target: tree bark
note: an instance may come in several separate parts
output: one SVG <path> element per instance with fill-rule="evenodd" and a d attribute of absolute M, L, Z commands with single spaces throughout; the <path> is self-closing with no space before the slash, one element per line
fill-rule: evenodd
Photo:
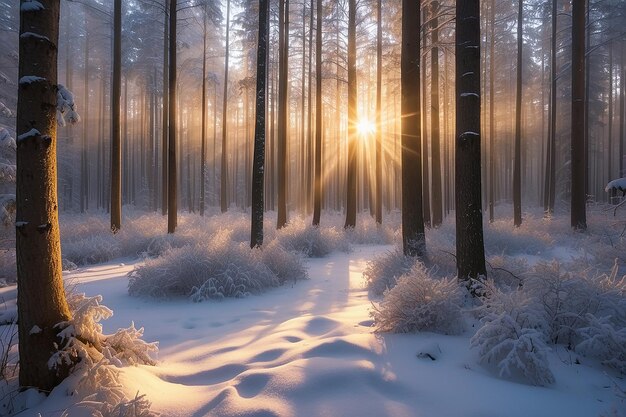
<path fill-rule="evenodd" d="M 481 191 L 481 173 L 480 114 L 481 110 L 480 89 L 480 35 L 479 0 L 465 0 L 456 4 L 456 44 L 455 48 L 456 66 L 456 147 L 455 180 L 456 234 L 456 252 L 458 277 L 462 280 L 476 279 L 480 276 L 486 276 L 482 222 Z"/>
<path fill-rule="evenodd" d="M 162 192 L 162 215 L 166 216 L 168 209 L 168 173 L 167 169 L 168 165 L 168 138 L 169 128 L 168 124 L 169 120 L 169 101 L 168 97 L 169 67 L 169 4 L 170 0 L 164 0 L 164 24 L 163 47 L 163 60 L 162 111 L 162 152 L 161 156 L 162 160 L 161 170 Z"/>
<path fill-rule="evenodd" d="M 177 152 L 176 146 L 177 132 L 177 49 L 176 43 L 177 36 L 177 0 L 170 0 L 169 23 L 169 84 L 169 113 L 168 154 L 168 234 L 174 233 L 177 225 Z"/>
<path fill-rule="evenodd" d="M 584 144 L 584 99 L 585 77 L 585 1 L 573 1 L 572 12 L 572 86 L 571 121 L 572 125 L 571 130 L 571 225 L 575 230 L 587 230 L 586 219 L 585 171 Z"/>
<path fill-rule="evenodd" d="M 383 203 L 382 198 L 382 139 L 382 92 L 382 0 L 377 0 L 377 69 L 376 104 L 376 126 L 375 163 L 376 199 L 375 217 L 377 224 L 382 224 L 382 209 Z"/>
<path fill-rule="evenodd" d="M 402 221 L 403 251 L 406 256 L 421 256 L 425 254 L 425 239 L 422 202 L 422 161 L 421 138 L 420 44 L 420 15 L 421 1 L 409 0 L 402 0 L 402 38 L 401 61 L 401 112 L 402 116 L 401 129 L 402 151 L 401 149 L 402 169 Z"/>
<path fill-rule="evenodd" d="M 251 248 L 263 245 L 263 225 L 264 203 L 263 199 L 264 187 L 265 148 L 266 126 L 266 97 L 268 32 L 269 20 L 269 0 L 259 0 L 259 27 L 258 38 L 256 88 L 256 115 L 252 177 L 252 190 L 251 199 L 252 203 L 251 212 Z"/>
<path fill-rule="evenodd" d="M 348 145 L 347 178 L 346 215 L 345 228 L 354 228 L 356 224 L 357 200 L 357 174 L 358 170 L 357 153 L 358 148 L 356 127 L 358 122 L 357 109 L 358 92 L 357 87 L 356 56 L 356 0 L 349 0 L 348 21 L 348 110 Z"/>
<path fill-rule="evenodd" d="M 515 227 L 520 227 L 522 223 L 521 200 L 521 123 L 522 89 L 522 73 L 523 23 L 523 0 L 518 0 L 517 38 L 517 60 L 516 95 L 515 135 L 513 187 L 514 223 Z"/>
<path fill-rule="evenodd" d="M 432 40 L 431 63 L 431 139 L 432 165 L 432 226 L 436 228 L 440 226 L 443 219 L 442 196 L 441 160 L 440 143 L 440 109 L 439 86 L 439 71 L 438 24 L 439 2 L 435 0 L 431 2 L 432 12 Z"/>
<path fill-rule="evenodd" d="M 201 155 L 200 178 L 200 199 L 199 206 L 200 216 L 204 216 L 206 187 L 206 128 L 207 116 L 206 112 L 207 106 L 207 74 L 206 70 L 207 50 L 207 22 L 208 18 L 206 5 L 205 4 L 203 19 L 203 55 L 202 72 L 203 76 L 202 83 L 202 97 L 201 120 Z"/>
<path fill-rule="evenodd" d="M 111 210 L 110 214 L 111 224 L 111 230 L 115 233 L 121 229 L 121 222 L 122 198 L 121 193 L 122 189 L 121 185 L 122 181 L 121 176 L 121 100 L 121 10 L 122 4 L 121 0 L 115 0 L 114 5 L 113 73 L 111 95 L 112 138 L 111 143 Z"/>
<path fill-rule="evenodd" d="M 37 78 L 31 82 L 19 82 L 18 89 L 17 120 L 16 245 L 18 286 L 17 304 L 18 312 L 19 356 L 20 360 L 19 379 L 20 386 L 27 388 L 34 387 L 44 391 L 50 391 L 68 375 L 69 365 L 53 369 L 47 365 L 51 355 L 58 350 L 58 334 L 62 329 L 54 326 L 70 319 L 71 315 L 66 301 L 62 275 L 60 238 L 58 215 L 56 151 L 57 143 L 57 122 L 56 115 L 57 93 L 57 61 L 60 1 L 56 0 L 39 0 L 44 7 L 40 10 L 22 11 L 20 23 L 19 56 L 19 80 L 26 76 Z"/>
<path fill-rule="evenodd" d="M 229 203 L 228 198 L 228 166 L 227 143 L 228 87 L 229 64 L 230 20 L 230 0 L 227 0 L 226 36 L 225 43 L 224 79 L 223 101 L 222 112 L 222 138 L 221 161 L 221 173 L 220 202 L 221 212 L 224 213 L 227 211 Z"/>
<path fill-rule="evenodd" d="M 315 123 L 315 168 L 314 179 L 315 183 L 314 188 L 314 204 L 313 225 L 316 226 L 320 224 L 321 210 L 322 188 L 322 123 L 323 119 L 322 110 L 322 25 L 323 13 L 322 0 L 317 0 L 316 11 L 317 15 L 316 30 L 316 88 L 315 96 L 316 100 Z"/>
<path fill-rule="evenodd" d="M 279 23 L 279 92 L 277 161 L 278 197 L 277 229 L 280 229 L 286 225 L 287 221 L 287 156 L 288 104 L 288 92 L 289 60 L 288 56 L 289 50 L 289 0 L 280 0 Z"/>

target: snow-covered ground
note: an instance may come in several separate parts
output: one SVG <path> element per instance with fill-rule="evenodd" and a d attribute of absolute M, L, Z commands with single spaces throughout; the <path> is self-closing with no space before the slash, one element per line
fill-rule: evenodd
<path fill-rule="evenodd" d="M 496 370 L 480 365 L 477 352 L 468 347 L 473 328 L 458 337 L 429 333 L 394 335 L 372 333 L 370 313 L 372 305 L 362 277 L 367 261 L 393 247 L 389 246 L 355 246 L 351 253 L 334 253 L 325 258 L 307 260 L 310 280 L 285 285 L 259 296 L 213 302 L 192 303 L 187 300 L 158 301 L 129 297 L 127 289 L 129 272 L 140 261 L 125 259 L 80 269 L 66 274 L 79 291 L 89 295 L 102 294 L 106 305 L 114 311 L 114 316 L 103 323 L 106 334 L 128 326 L 131 320 L 145 328 L 145 341 L 160 341 L 159 365 L 122 368 L 121 378 L 131 399 L 137 392 L 148 395 L 153 410 L 164 416 L 349 416 L 546 417 L 590 417 L 626 409 L 626 405 L 616 393 L 615 384 L 625 385 L 617 373 L 556 346 L 548 358 L 557 382 L 549 387 L 538 387 L 499 378 Z M 62 395 L 54 395 L 34 408 L 23 412 L 20 416 L 59 416 L 73 400 Z M 0 290 L 0 297 L 11 298 L 11 287 Z"/>

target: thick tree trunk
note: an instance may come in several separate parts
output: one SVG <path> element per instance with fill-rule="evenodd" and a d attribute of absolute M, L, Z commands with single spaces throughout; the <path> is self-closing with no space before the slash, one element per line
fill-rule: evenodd
<path fill-rule="evenodd" d="M 431 4 L 432 10 L 432 40 L 431 63 L 431 139 L 432 165 L 432 226 L 436 228 L 441 225 L 443 219 L 442 196 L 441 160 L 440 143 L 440 118 L 439 77 L 438 21 L 439 5 L 439 1 L 433 0 Z"/>
<path fill-rule="evenodd" d="M 456 228 L 456 252 L 458 277 L 462 280 L 476 279 L 486 274 L 482 222 L 481 191 L 481 173 L 480 114 L 481 110 L 480 89 L 480 37 L 479 0 L 465 0 L 456 4 L 456 45 L 455 49 L 456 63 L 456 144 L 455 186 Z"/>
<path fill-rule="evenodd" d="M 227 141 L 228 91 L 229 60 L 230 24 L 230 0 L 227 0 L 226 36 L 225 43 L 224 79 L 223 101 L 222 112 L 222 138 L 221 161 L 221 171 L 220 202 L 221 212 L 223 213 L 227 211 L 229 203 L 228 190 L 228 166 Z"/>
<path fill-rule="evenodd" d="M 263 224 L 264 204 L 263 200 L 264 184 L 265 149 L 266 125 L 266 97 L 267 65 L 268 32 L 269 22 L 269 0 L 259 0 L 259 27 L 258 38 L 256 88 L 256 115 L 252 177 L 252 181 L 251 234 L 251 248 L 263 245 Z"/>
<path fill-rule="evenodd" d="M 112 122 L 111 127 L 112 131 L 111 150 L 111 210 L 110 214 L 111 224 L 111 229 L 115 234 L 121 227 L 122 196 L 121 159 L 121 95 L 121 10 L 122 4 L 121 0 L 115 0 L 114 5 L 114 23 L 113 56 L 113 72 L 111 96 L 111 112 Z"/>
<path fill-rule="evenodd" d="M 571 149 L 571 226 L 578 231 L 587 229 L 586 218 L 585 173 L 584 142 L 584 99 L 585 77 L 585 1 L 573 1 L 572 12 L 572 86 Z"/>
<path fill-rule="evenodd" d="M 402 165 L 402 221 L 403 251 L 406 256 L 421 256 L 425 254 L 425 239 L 422 202 L 422 165 L 421 137 L 420 45 L 420 24 L 419 26 L 421 1 L 409 0 L 402 0 L 402 39 L 401 62 L 401 109 L 402 119 L 401 123 L 402 147 L 401 153 Z"/>
<path fill-rule="evenodd" d="M 162 215 L 166 216 L 168 209 L 168 153 L 169 114 L 169 86 L 168 88 L 169 77 L 169 2 L 174 0 L 164 0 L 164 24 L 163 47 L 163 66 L 162 105 L 162 147 L 161 162 L 162 200 Z"/>
<path fill-rule="evenodd" d="M 207 116 L 206 112 L 207 104 L 207 74 L 206 70 L 207 50 L 207 28 L 208 12 L 205 5 L 203 19 L 203 57 L 202 72 L 203 76 L 202 83 L 202 97 L 201 120 L 201 155 L 200 178 L 200 199 L 199 206 L 200 215 L 204 217 L 206 186 L 206 128 Z"/>
<path fill-rule="evenodd" d="M 356 127 L 358 122 L 357 111 L 357 101 L 358 97 L 357 84 L 356 59 L 356 0 L 349 0 L 348 21 L 348 128 L 348 145 L 347 178 L 346 215 L 345 228 L 354 228 L 356 224 L 357 200 L 357 152 L 358 148 Z"/>
<path fill-rule="evenodd" d="M 316 101 L 315 122 L 316 120 L 315 133 L 315 172 L 314 176 L 315 180 L 314 189 L 314 204 L 313 225 L 316 226 L 320 223 L 321 210 L 322 188 L 322 123 L 323 119 L 322 110 L 322 25 L 323 13 L 322 0 L 317 0 L 316 45 L 316 94 L 315 92 Z"/>
<path fill-rule="evenodd" d="M 57 335 L 61 329 L 54 326 L 70 319 L 70 313 L 65 297 L 61 266 L 61 252 L 58 215 L 56 153 L 57 141 L 56 105 L 57 101 L 57 61 L 60 1 L 56 0 L 39 0 L 43 8 L 21 12 L 19 47 L 19 79 L 32 76 L 33 82 L 20 82 L 18 88 L 17 122 L 16 243 L 18 290 L 19 382 L 23 388 L 36 388 L 48 392 L 64 379 L 68 372 L 69 366 L 51 369 L 48 364 L 51 355 L 57 351 L 60 341 Z"/>
<path fill-rule="evenodd" d="M 557 24 L 558 20 L 557 7 L 557 0 L 553 0 L 552 5 L 551 48 L 551 87 L 550 110 L 550 129 L 549 146 L 547 156 L 547 182 L 546 205 L 545 210 L 547 215 L 551 216 L 554 211 L 556 190 L 556 137 L 557 89 L 557 69 L 556 65 L 557 51 Z"/>
<path fill-rule="evenodd" d="M 280 0 L 279 23 L 279 94 L 277 156 L 278 201 L 277 228 L 280 229 L 287 224 L 287 167 L 288 157 L 287 153 L 288 107 L 288 99 L 289 95 L 288 91 L 289 61 L 288 57 L 289 51 L 289 0 Z"/>
<path fill-rule="evenodd" d="M 169 23 L 170 26 L 169 33 L 169 116 L 168 151 L 168 233 L 174 233 L 177 225 L 177 151 L 176 147 L 177 129 L 177 50 L 176 42 L 177 36 L 177 0 L 170 0 Z"/>
<path fill-rule="evenodd" d="M 489 168 L 489 195 L 488 199 L 489 205 L 489 218 L 490 224 L 494 222 L 495 189 L 496 185 L 495 176 L 495 81 L 495 9 L 496 7 L 495 0 L 492 0 L 490 14 L 490 64 L 489 87 Z"/>
<path fill-rule="evenodd" d="M 377 0 L 377 70 L 376 109 L 376 122 L 375 169 L 376 191 L 376 203 L 375 216 L 377 224 L 382 224 L 382 208 L 383 204 L 382 197 L 382 135 L 382 119 L 381 115 L 382 111 L 382 0 Z"/>
<path fill-rule="evenodd" d="M 424 225 L 431 228 L 430 192 L 430 170 L 429 163 L 428 124 L 427 109 L 428 105 L 427 101 L 428 95 L 426 94 L 427 88 L 427 62 L 428 48 L 427 23 L 429 19 L 428 8 L 422 9 L 422 34 L 421 57 L 422 61 L 421 72 L 422 91 L 421 95 L 422 103 L 422 173 L 423 213 Z"/>
<path fill-rule="evenodd" d="M 518 227 L 522 225 L 521 197 L 521 128 L 522 84 L 522 63 L 523 33 L 523 0 L 518 0 L 517 38 L 517 60 L 516 95 L 515 137 L 514 163 L 513 184 L 514 225 Z"/>

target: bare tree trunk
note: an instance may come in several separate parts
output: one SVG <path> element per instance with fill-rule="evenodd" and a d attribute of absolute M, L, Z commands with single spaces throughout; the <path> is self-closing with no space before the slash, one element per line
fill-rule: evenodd
<path fill-rule="evenodd" d="M 263 200 L 264 186 L 265 148 L 266 124 L 267 58 L 269 16 L 269 0 L 259 0 L 259 27 L 258 38 L 256 88 L 256 115 L 253 162 L 252 177 L 251 238 L 250 244 L 252 248 L 263 245 L 263 224 L 264 204 Z"/>
<path fill-rule="evenodd" d="M 382 208 L 383 204 L 382 197 L 382 139 L 382 119 L 381 115 L 382 109 L 382 0 L 377 0 L 377 71 L 376 110 L 376 132 L 375 159 L 376 203 L 375 216 L 377 224 L 382 224 Z"/>
<path fill-rule="evenodd" d="M 421 71 L 422 93 L 421 92 L 422 106 L 421 114 L 422 116 L 422 177 L 423 209 L 424 223 L 426 227 L 431 227 L 430 196 L 430 178 L 428 133 L 427 102 L 428 95 L 426 94 L 427 88 L 427 71 L 426 73 L 427 63 L 428 47 L 427 24 L 429 17 L 428 12 L 428 8 L 422 8 L 422 36 L 423 42 L 421 46 L 422 53 L 421 54 L 422 64 Z"/>
<path fill-rule="evenodd" d="M 174 233 L 177 225 L 177 152 L 176 146 L 177 130 L 177 51 L 176 43 L 177 36 L 177 0 L 170 0 L 169 24 L 170 26 L 169 35 L 169 123 L 168 146 L 168 233 Z"/>
<path fill-rule="evenodd" d="M 221 212 L 223 213 L 227 211 L 229 203 L 228 198 L 228 166 L 227 143 L 228 90 L 229 61 L 230 23 L 230 0 L 227 0 L 226 36 L 225 43 L 224 79 L 224 84 L 222 114 L 222 138 L 221 161 L 221 175 L 220 202 Z"/>
<path fill-rule="evenodd" d="M 523 0 L 518 0 L 517 38 L 517 51 L 516 104 L 515 129 L 514 171 L 513 174 L 513 194 L 514 216 L 514 224 L 517 228 L 522 224 L 521 201 L 521 127 L 522 83 L 522 63 L 523 33 Z"/>
<path fill-rule="evenodd" d="M 316 29 L 316 91 L 315 95 L 316 99 L 316 108 L 315 147 L 315 167 L 314 204 L 313 225 L 316 226 L 320 224 L 322 191 L 322 128 L 323 115 L 322 112 L 322 25 L 323 13 L 322 0 L 317 0 L 316 10 L 317 16 Z"/>
<path fill-rule="evenodd" d="M 89 32 L 87 19 L 85 14 L 85 27 L 84 62 L 84 89 L 85 103 L 82 122 L 83 124 L 83 131 L 81 147 L 81 201 L 80 205 L 81 213 L 84 213 L 89 207 L 89 175 L 88 152 L 88 145 L 89 125 L 88 121 L 89 113 L 89 46 Z"/>
<path fill-rule="evenodd" d="M 356 60 L 356 0 L 349 0 L 348 21 L 348 146 L 347 179 L 346 214 L 345 228 L 354 228 L 356 224 L 357 200 L 357 174 L 358 170 L 357 153 L 358 146 L 356 134 L 356 126 L 358 122 L 357 111 L 357 102 L 358 98 L 357 83 Z"/>
<path fill-rule="evenodd" d="M 587 229 L 586 218 L 585 175 L 584 140 L 584 99 L 585 77 L 585 1 L 573 2 L 572 11 L 572 80 L 571 155 L 571 226 L 578 231 Z"/>
<path fill-rule="evenodd" d="M 121 10 L 122 4 L 121 0 L 115 0 L 114 5 L 113 68 L 113 74 L 111 94 L 112 139 L 111 142 L 111 211 L 110 215 L 111 223 L 111 229 L 115 234 L 121 227 L 121 220 L 122 200 L 121 193 L 122 189 L 121 184 L 121 126 L 120 122 L 121 100 Z"/>
<path fill-rule="evenodd" d="M 288 57 L 289 49 L 289 0 L 280 0 L 279 23 L 279 84 L 278 137 L 277 158 L 278 200 L 277 227 L 279 230 L 287 224 L 287 151 L 288 107 L 288 91 L 289 61 Z"/>
<path fill-rule="evenodd" d="M 423 256 L 425 252 L 425 239 L 422 202 L 422 152 L 421 148 L 420 69 L 420 25 L 415 23 L 420 21 L 420 13 L 421 1 L 409 0 L 402 0 L 402 39 L 401 62 L 401 79 L 402 149 L 401 153 L 402 161 L 402 219 L 403 251 L 406 256 Z"/>
<path fill-rule="evenodd" d="M 206 70 L 207 50 L 207 28 L 208 12 L 205 5 L 203 20 L 203 57 L 202 72 L 203 76 L 202 83 L 202 99 L 201 122 L 201 155 L 200 178 L 200 201 L 199 208 L 201 216 L 204 216 L 205 204 L 206 154 L 206 125 L 207 117 L 206 113 L 207 103 L 207 74 Z"/>
<path fill-rule="evenodd" d="M 466 0 L 456 3 L 456 45 L 455 49 L 456 65 L 456 146 L 455 181 L 456 230 L 456 252 L 458 277 L 462 280 L 476 279 L 486 275 L 482 221 L 481 192 L 481 173 L 480 114 L 481 110 L 480 89 L 480 39 L 479 0 Z"/>
<path fill-rule="evenodd" d="M 495 187 L 496 186 L 495 175 L 495 113 L 494 108 L 495 100 L 495 96 L 494 92 L 495 88 L 494 82 L 495 78 L 495 15 L 495 0 L 492 0 L 490 14 L 490 53 L 489 98 L 489 185 L 489 218 L 490 224 L 494 222 Z"/>
<path fill-rule="evenodd" d="M 608 130 L 607 137 L 607 151 L 606 155 L 607 163 L 607 182 L 613 180 L 613 167 L 612 165 L 613 155 L 613 92 L 613 45 L 609 43 L 608 47 L 609 51 L 609 62 L 608 104 L 608 119 L 607 126 Z M 611 198 L 612 194 L 609 194 L 609 202 L 612 203 Z M 572 193 L 575 191 L 572 188 Z"/>
<path fill-rule="evenodd" d="M 162 99 L 163 103 L 162 108 L 162 164 L 161 168 L 162 194 L 162 215 L 166 215 L 168 211 L 168 155 L 169 111 L 169 97 L 168 93 L 169 89 L 168 85 L 169 79 L 169 15 L 169 2 L 174 0 L 164 0 L 164 19 L 163 52 L 163 87 Z"/>
<path fill-rule="evenodd" d="M 439 82 L 439 72 L 438 23 L 439 3 L 437 0 L 433 0 L 431 4 L 432 10 L 432 39 L 431 62 L 431 141 L 432 163 L 432 226 L 436 228 L 440 226 L 443 219 L 442 196 L 441 162 L 440 143 L 440 113 Z"/>
<path fill-rule="evenodd" d="M 56 0 L 39 0 L 43 7 L 37 10 L 21 10 L 19 46 L 19 78 L 32 76 L 33 82 L 19 82 L 18 89 L 17 122 L 16 243 L 18 286 L 18 292 L 19 376 L 20 387 L 28 388 L 34 387 L 48 393 L 67 376 L 70 364 L 51 369 L 48 363 L 53 353 L 58 350 L 58 333 L 64 329 L 56 326 L 70 319 L 70 312 L 66 301 L 61 268 L 61 251 L 58 218 L 56 151 L 57 137 L 56 105 L 57 101 L 57 61 L 60 1 Z"/>
<path fill-rule="evenodd" d="M 547 173 L 548 179 L 547 184 L 546 215 L 551 216 L 554 212 L 556 189 L 556 138 L 557 88 L 557 70 L 556 66 L 557 48 L 557 24 L 558 20 L 557 7 L 557 0 L 553 0 L 552 7 L 551 64 L 551 88 L 550 111 L 550 129 L 549 148 L 547 154 L 548 162 Z"/>

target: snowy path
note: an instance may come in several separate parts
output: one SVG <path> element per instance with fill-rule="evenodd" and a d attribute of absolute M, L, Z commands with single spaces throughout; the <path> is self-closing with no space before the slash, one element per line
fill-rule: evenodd
<path fill-rule="evenodd" d="M 552 365 L 558 384 L 548 388 L 534 387 L 499 379 L 477 363 L 476 353 L 469 350 L 468 335 L 454 337 L 431 334 L 374 336 L 371 332 L 369 313 L 371 303 L 364 288 L 361 275 L 367 261 L 390 246 L 356 247 L 352 254 L 337 254 L 308 262 L 310 279 L 244 299 L 194 304 L 185 300 L 161 302 L 132 298 L 127 295 L 127 274 L 134 266 L 114 263 L 86 268 L 67 275 L 76 282 L 78 290 L 89 295 L 102 294 L 106 305 L 114 311 L 114 317 L 104 322 L 105 332 L 128 326 L 131 320 L 145 328 L 145 340 L 160 342 L 159 366 L 128 368 L 122 373 L 131 395 L 138 391 L 147 394 L 155 410 L 166 416 L 268 416 L 302 417 L 325 416 L 427 416 L 472 417 L 545 416 L 592 417 L 607 409 L 615 398 L 606 375 L 582 365 L 570 365 L 564 353 L 561 361 L 556 354 Z M 415 357 L 422 350 L 438 353 L 437 361 Z"/>

